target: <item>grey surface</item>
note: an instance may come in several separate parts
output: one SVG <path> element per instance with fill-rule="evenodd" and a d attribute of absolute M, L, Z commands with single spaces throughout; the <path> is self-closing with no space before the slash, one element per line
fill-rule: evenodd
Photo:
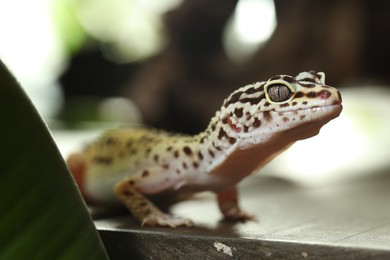
<path fill-rule="evenodd" d="M 141 258 L 159 259 L 169 257 L 187 258 L 200 257 L 207 259 L 222 258 L 258 258 L 275 259 L 279 258 L 300 259 L 326 258 L 335 259 L 390 259 L 390 170 L 383 173 L 322 187 L 304 187 L 280 179 L 266 178 L 259 176 L 253 176 L 240 186 L 242 207 L 257 216 L 258 222 L 235 223 L 237 224 L 220 222 L 220 217 L 213 194 L 203 194 L 193 199 L 176 204 L 171 210 L 174 214 L 193 219 L 196 223 L 195 227 L 178 229 L 142 227 L 129 215 L 123 212 L 119 215 L 100 218 L 95 221 L 112 259 L 119 259 L 127 255 L 137 256 Z M 232 250 L 232 256 L 217 250 L 215 242 L 223 243 Z"/>

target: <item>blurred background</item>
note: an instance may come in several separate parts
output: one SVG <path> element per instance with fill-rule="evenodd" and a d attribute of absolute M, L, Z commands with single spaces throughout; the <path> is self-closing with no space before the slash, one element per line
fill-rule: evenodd
<path fill-rule="evenodd" d="M 98 123 L 131 124 L 142 123 L 171 131 L 193 134 L 202 130 L 230 92 L 245 84 L 264 80 L 276 74 L 295 75 L 304 70 L 325 71 L 327 84 L 340 88 L 343 94 L 345 110 L 340 118 L 331 122 L 317 138 L 297 144 L 290 152 L 271 165 L 267 172 L 275 173 L 305 182 L 316 183 L 352 175 L 366 174 L 370 170 L 388 167 L 390 94 L 388 88 L 390 81 L 390 2 L 377 0 L 295 0 L 291 1 L 271 0 L 168 0 L 162 1 L 137 0 L 0 0 L 0 56 L 21 83 L 43 117 L 48 122 L 64 154 L 68 153 L 67 140 L 79 140 L 66 129 L 103 128 Z M 330 164 L 321 163 L 325 157 Z"/>

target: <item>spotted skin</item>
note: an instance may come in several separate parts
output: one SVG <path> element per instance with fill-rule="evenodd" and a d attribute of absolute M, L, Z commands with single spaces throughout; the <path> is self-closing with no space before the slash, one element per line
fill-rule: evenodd
<path fill-rule="evenodd" d="M 274 76 L 267 81 L 254 83 L 238 89 L 225 99 L 222 106 L 211 120 L 206 130 L 194 136 L 173 134 L 148 128 L 125 128 L 108 131 L 82 151 L 69 157 L 68 165 L 77 176 L 82 194 L 90 200 L 101 203 L 112 203 L 120 200 L 143 225 L 176 227 L 193 225 L 191 220 L 174 217 L 161 211 L 148 199 L 151 195 L 191 193 L 208 190 L 216 193 L 220 211 L 226 219 L 242 221 L 255 219 L 240 209 L 236 184 L 256 170 L 260 168 L 296 141 L 316 135 L 322 126 L 342 112 L 341 96 L 338 90 L 325 84 L 325 73 L 310 71 L 301 73 L 295 77 L 284 75 Z"/>

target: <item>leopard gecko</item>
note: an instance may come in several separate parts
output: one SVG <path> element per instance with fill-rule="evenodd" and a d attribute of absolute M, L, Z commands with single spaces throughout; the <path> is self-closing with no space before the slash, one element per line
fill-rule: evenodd
<path fill-rule="evenodd" d="M 238 202 L 238 192 L 236 185 L 244 178 L 263 166 L 298 140 L 304 139 L 317 135 L 321 127 L 342 113 L 342 99 L 338 90 L 325 84 L 325 74 L 321 72 L 309 71 L 302 72 L 295 77 L 284 75 L 277 75 L 265 81 L 247 85 L 236 90 L 225 99 L 221 107 L 212 118 L 206 130 L 194 136 L 168 133 L 164 131 L 143 127 L 121 128 L 107 131 L 96 140 L 87 145 L 82 151 L 69 156 L 67 162 L 84 197 L 95 202 L 108 204 L 121 201 L 143 225 L 176 227 L 181 226 L 189 226 L 193 224 L 191 220 L 170 215 L 160 210 L 150 198 L 166 194 L 191 194 L 203 191 L 211 191 L 215 193 L 219 208 L 225 219 L 237 221 L 252 220 L 252 216 L 241 209 Z"/>

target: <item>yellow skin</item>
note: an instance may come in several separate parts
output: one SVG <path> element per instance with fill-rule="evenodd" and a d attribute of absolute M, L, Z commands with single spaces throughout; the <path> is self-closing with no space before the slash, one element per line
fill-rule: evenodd
<path fill-rule="evenodd" d="M 120 200 L 143 225 L 176 227 L 193 225 L 191 220 L 175 217 L 162 212 L 150 201 L 149 197 L 164 194 L 175 195 L 193 193 L 207 190 L 215 192 L 220 210 L 226 219 L 242 221 L 255 219 L 240 209 L 236 184 L 251 173 L 260 168 L 296 141 L 316 135 L 322 126 L 342 112 L 341 96 L 337 89 L 325 85 L 325 74 L 312 71 L 301 73 L 295 77 L 284 75 L 278 75 L 264 82 L 259 82 L 240 88 L 226 98 L 221 108 L 217 111 L 206 130 L 195 136 L 178 135 L 147 128 L 126 128 L 108 131 L 97 140 L 88 145 L 81 153 L 71 155 L 68 159 L 68 164 L 74 175 L 84 196 L 89 200 L 100 203 L 114 203 Z"/>

